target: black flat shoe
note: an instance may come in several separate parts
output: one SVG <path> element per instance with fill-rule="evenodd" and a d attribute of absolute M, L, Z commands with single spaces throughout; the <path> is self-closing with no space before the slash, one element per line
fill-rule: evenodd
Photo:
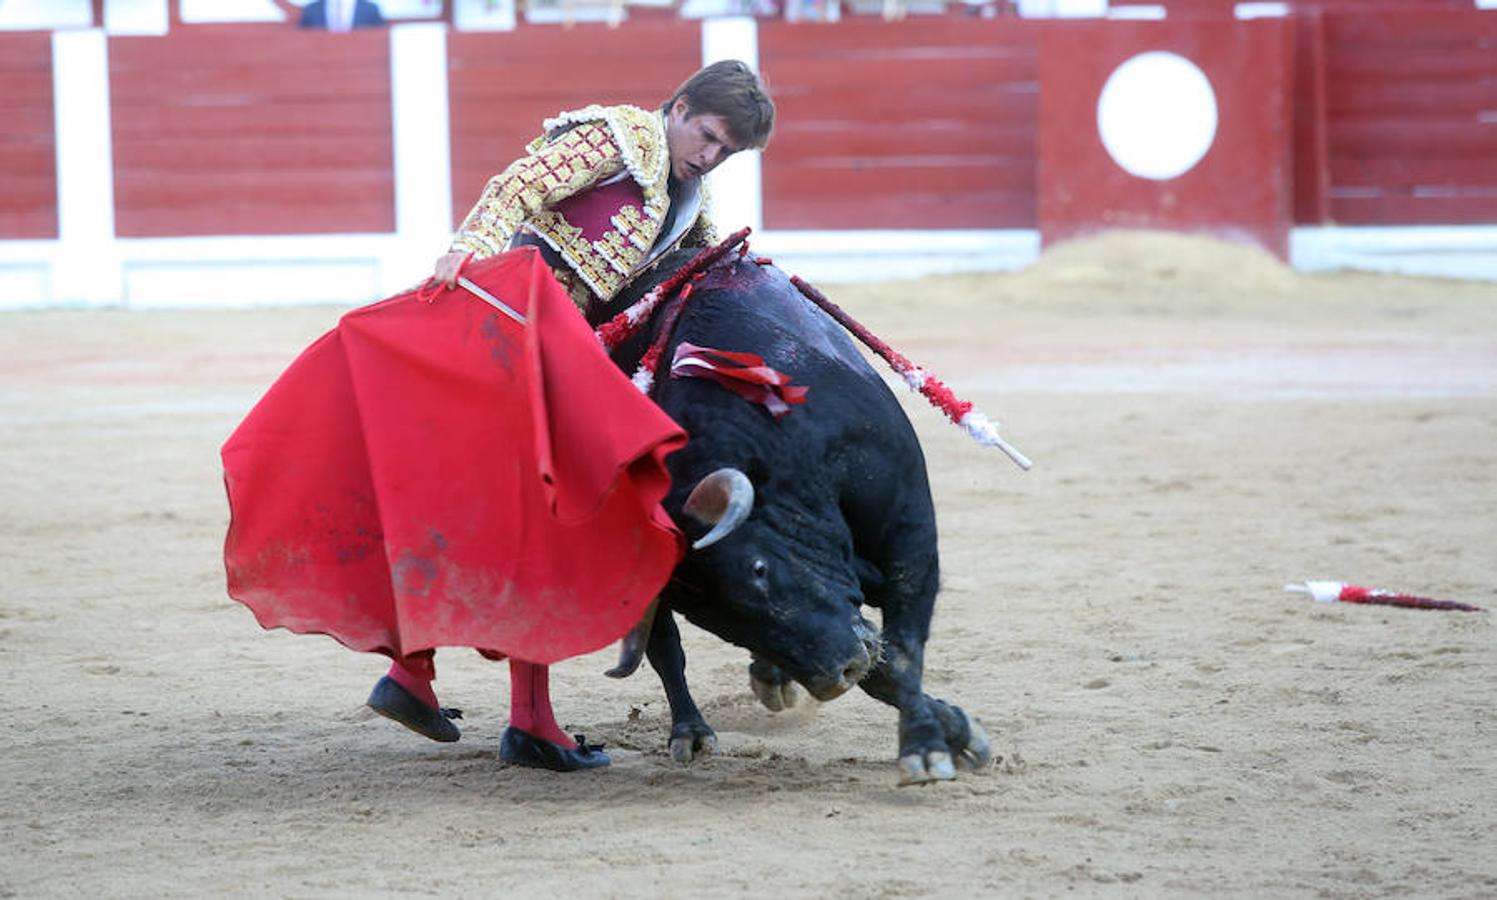
<path fill-rule="evenodd" d="M 535 737 L 513 726 L 508 726 L 503 733 L 499 753 L 501 761 L 521 766 L 565 772 L 602 767 L 610 764 L 610 759 L 603 749 L 603 744 L 588 745 L 581 734 L 574 736 L 578 745 L 575 749 L 566 749 L 550 742 Z"/>
<path fill-rule="evenodd" d="M 376 712 L 432 740 L 440 742 L 454 742 L 460 739 L 460 731 L 449 719 L 461 717 L 460 710 L 430 707 L 393 679 L 385 675 L 375 685 L 366 704 Z"/>

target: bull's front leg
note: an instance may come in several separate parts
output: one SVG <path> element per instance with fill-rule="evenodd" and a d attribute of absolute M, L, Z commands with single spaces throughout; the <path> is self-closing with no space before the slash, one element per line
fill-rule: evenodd
<path fill-rule="evenodd" d="M 959 707 L 925 694 L 922 689 L 923 641 L 890 633 L 886 624 L 884 658 L 860 684 L 868 695 L 899 709 L 900 784 L 917 784 L 954 779 L 958 766 L 975 771 L 986 768 L 991 762 L 990 741 L 980 724 Z"/>
<path fill-rule="evenodd" d="M 945 732 L 930 701 L 922 691 L 923 649 L 921 642 L 892 634 L 886 622 L 884 637 L 884 658 L 860 683 L 864 691 L 874 698 L 897 708 L 899 712 L 899 763 L 901 785 L 955 779 L 955 768 Z"/>
<path fill-rule="evenodd" d="M 683 764 L 698 757 L 714 753 L 717 748 L 717 737 L 705 720 L 690 694 L 685 677 L 685 654 L 681 644 L 679 631 L 673 615 L 668 608 L 662 608 L 653 625 L 646 648 L 647 658 L 660 678 L 668 700 L 672 722 L 669 750 L 673 759 Z"/>

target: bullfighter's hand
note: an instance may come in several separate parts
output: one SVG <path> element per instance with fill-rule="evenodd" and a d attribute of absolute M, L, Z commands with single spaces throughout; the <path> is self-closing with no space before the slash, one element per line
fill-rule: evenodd
<path fill-rule="evenodd" d="M 452 251 L 438 258 L 435 265 L 432 280 L 440 283 L 449 289 L 455 289 L 460 271 L 469 254 L 459 251 Z"/>

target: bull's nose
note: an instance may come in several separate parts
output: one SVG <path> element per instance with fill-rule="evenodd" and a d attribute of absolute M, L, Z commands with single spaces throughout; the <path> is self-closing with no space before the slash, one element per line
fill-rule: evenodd
<path fill-rule="evenodd" d="M 859 656 L 845 667 L 842 673 L 842 679 L 849 687 L 858 683 L 867 675 L 871 668 L 872 660 L 866 649 L 861 652 Z"/>
<path fill-rule="evenodd" d="M 837 675 L 827 674 L 813 681 L 804 682 L 806 688 L 817 700 L 825 702 L 840 696 L 858 684 L 872 668 L 873 660 L 866 650 L 860 650 L 858 656 L 847 663 Z"/>
<path fill-rule="evenodd" d="M 855 683 L 844 679 L 833 679 L 827 678 L 823 680 L 802 682 L 808 692 L 817 700 L 821 702 L 828 702 L 839 697 L 853 687 Z"/>
<path fill-rule="evenodd" d="M 882 636 L 880 630 L 870 622 L 860 616 L 854 624 L 854 632 L 858 637 L 861 643 L 864 657 L 863 661 L 864 667 L 862 672 L 857 675 L 858 680 L 867 675 L 868 671 L 882 660 L 883 650 Z"/>

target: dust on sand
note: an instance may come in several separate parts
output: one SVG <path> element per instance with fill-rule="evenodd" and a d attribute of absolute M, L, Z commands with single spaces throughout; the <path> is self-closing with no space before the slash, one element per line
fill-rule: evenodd
<path fill-rule="evenodd" d="M 1026 272 L 832 288 L 833 299 L 1006 425 L 1005 435 L 1038 462 L 1029 474 L 973 444 L 915 397 L 905 407 L 924 439 L 940 517 L 944 588 L 928 650 L 927 689 L 978 714 L 994 737 L 995 770 L 922 790 L 896 788 L 894 713 L 859 694 L 774 715 L 752 701 L 743 653 L 687 628 L 691 685 L 722 740 L 718 757 L 680 768 L 664 753 L 668 712 L 652 674 L 608 681 L 606 652 L 556 666 L 553 691 L 563 723 L 609 744 L 616 764 L 602 772 L 562 775 L 501 766 L 495 751 L 505 717 L 505 668 L 456 649 L 439 654 L 441 697 L 468 712 L 460 744 L 432 745 L 372 715 L 361 703 L 383 665 L 322 638 L 264 632 L 224 594 L 219 551 L 227 519 L 216 448 L 295 352 L 336 320 L 333 307 L 221 312 L 26 312 L 0 316 L 0 658 L 4 753 L 0 755 L 0 896 L 119 896 L 577 893 L 584 896 L 825 895 L 1476 896 L 1497 894 L 1492 617 L 1312 603 L 1281 588 L 1305 577 L 1340 578 L 1497 607 L 1497 286 L 1362 275 L 1300 276 L 1249 250 L 1173 236 L 1122 235 L 1058 249 Z"/>

